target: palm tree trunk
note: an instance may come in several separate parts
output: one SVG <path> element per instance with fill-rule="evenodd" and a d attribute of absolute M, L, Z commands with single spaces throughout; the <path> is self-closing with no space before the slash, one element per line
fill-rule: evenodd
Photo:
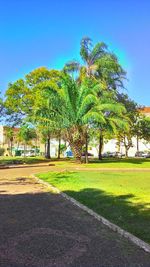
<path fill-rule="evenodd" d="M 77 163 L 81 163 L 82 161 L 82 144 L 78 139 L 78 143 L 77 141 L 75 142 L 69 142 L 70 146 L 74 156 Z"/>
<path fill-rule="evenodd" d="M 61 150 L 60 152 L 61 148 L 61 137 L 59 137 L 58 142 L 58 157 L 56 158 L 60 159 L 60 154 Z"/>
<path fill-rule="evenodd" d="M 102 156 L 103 142 L 103 138 L 102 131 L 100 128 L 99 141 L 99 151 L 98 156 L 99 160 L 102 160 Z"/>
<path fill-rule="evenodd" d="M 72 151 L 76 161 L 79 163 L 83 162 L 82 161 L 82 148 L 84 144 L 85 146 L 85 134 L 82 129 L 82 128 L 78 126 L 76 127 L 77 126 L 73 127 L 74 128 L 68 130 L 67 133 L 67 138 L 69 142 L 70 147 Z"/>
<path fill-rule="evenodd" d="M 88 133 L 86 131 L 86 140 L 85 153 L 85 163 L 88 163 L 89 162 L 88 157 Z"/>

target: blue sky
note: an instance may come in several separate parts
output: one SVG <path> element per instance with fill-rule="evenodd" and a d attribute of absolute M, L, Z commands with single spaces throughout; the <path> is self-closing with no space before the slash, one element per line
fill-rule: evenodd
<path fill-rule="evenodd" d="M 150 106 L 150 86 L 149 84 L 150 72 L 150 0 L 140 0 L 104 0 L 54 0 L 0 0 L 0 91 L 5 92 L 8 82 L 12 82 L 19 78 L 21 78 L 27 73 L 35 68 L 42 66 L 46 66 L 50 68 L 62 68 L 66 61 L 79 58 L 80 39 L 84 36 L 88 36 L 92 38 L 94 43 L 100 41 L 104 41 L 109 45 L 109 49 L 116 53 L 122 65 L 127 72 L 128 81 L 126 84 L 128 95 L 140 104 Z"/>

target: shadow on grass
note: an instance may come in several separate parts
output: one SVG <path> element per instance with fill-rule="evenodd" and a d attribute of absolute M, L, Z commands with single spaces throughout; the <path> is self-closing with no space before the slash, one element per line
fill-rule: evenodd
<path fill-rule="evenodd" d="M 100 190 L 92 188 L 88 188 L 75 192 L 77 191 L 64 190 L 63 192 L 69 195 L 90 208 L 99 214 L 103 216 L 124 229 L 132 233 L 138 237 L 150 243 L 150 210 L 143 205 L 145 204 L 133 204 L 132 199 L 136 197 L 132 194 L 129 194 L 117 196 L 112 195 Z"/>

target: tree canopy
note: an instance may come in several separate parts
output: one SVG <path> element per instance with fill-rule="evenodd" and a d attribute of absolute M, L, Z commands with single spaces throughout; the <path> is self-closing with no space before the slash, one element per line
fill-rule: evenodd
<path fill-rule="evenodd" d="M 137 104 L 130 100 L 127 95 L 121 93 L 120 89 L 124 88 L 123 82 L 126 77 L 126 73 L 118 62 L 116 55 L 109 51 L 107 45 L 100 41 L 96 46 L 88 36 L 81 40 L 80 50 L 81 62 L 75 61 L 67 62 L 62 71 L 41 67 L 32 71 L 23 78 L 9 84 L 6 93 L 5 107 L 7 108 L 7 114 L 14 118 L 14 123 L 18 124 L 24 122 L 29 122 L 37 127 L 49 145 L 51 136 L 60 133 L 69 144 L 77 160 L 81 160 L 82 151 L 87 141 L 87 133 L 90 128 L 101 133 L 112 132 L 116 137 L 117 133 L 121 136 L 122 134 L 130 136 L 132 125 L 135 124 L 138 111 L 136 114 Z"/>

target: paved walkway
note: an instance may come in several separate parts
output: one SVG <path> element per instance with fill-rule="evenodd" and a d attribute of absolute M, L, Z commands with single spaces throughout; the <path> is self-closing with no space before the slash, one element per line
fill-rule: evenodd
<path fill-rule="evenodd" d="M 32 178 L 27 177 L 33 173 L 49 171 L 52 167 L 42 166 L 44 167 L 37 167 L 17 169 L 0 170 L 0 267 L 97 267 L 101 266 L 105 267 L 109 266 L 113 267 L 150 266 L 150 255 L 134 245 L 127 240 L 122 238 L 92 217 L 59 195 L 51 193 L 47 193 L 47 188 L 37 182 Z"/>

